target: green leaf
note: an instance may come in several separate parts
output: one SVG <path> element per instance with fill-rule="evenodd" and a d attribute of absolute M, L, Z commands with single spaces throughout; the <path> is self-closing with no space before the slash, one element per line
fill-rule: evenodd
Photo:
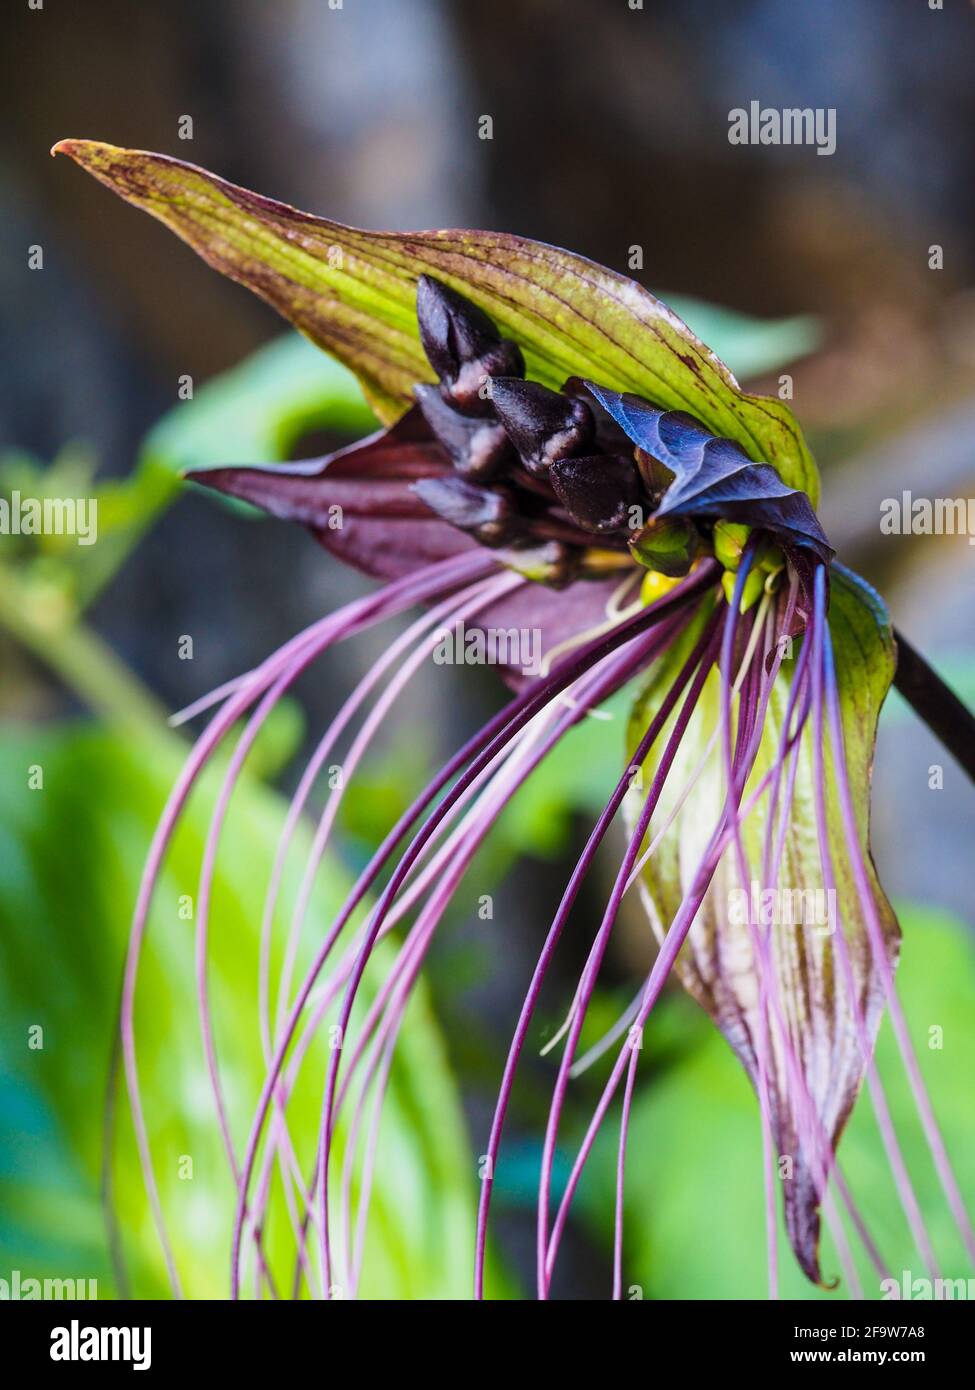
<path fill-rule="evenodd" d="M 791 909 L 772 928 L 775 984 L 817 1116 L 835 1145 L 863 1081 L 863 1064 L 832 934 L 840 920 L 869 1035 L 876 1033 L 882 1011 L 883 989 L 871 955 L 840 817 L 831 765 L 828 758 L 826 808 L 836 885 L 835 905 L 826 900 L 817 833 L 813 747 L 816 734 L 811 718 L 801 742 L 795 789 L 777 884 L 764 884 L 761 867 L 769 799 L 763 797 L 742 827 L 750 881 L 742 885 L 733 845 L 726 850 L 674 968 L 683 985 L 723 1031 L 754 1082 L 757 1076 L 756 1038 L 759 1034 L 758 983 L 749 922 L 752 883 L 789 893 Z M 900 929 L 869 861 L 869 785 L 878 716 L 893 675 L 894 655 L 889 621 L 878 598 L 856 577 L 835 567 L 830 612 L 850 784 L 880 920 L 890 959 L 895 960 Z M 714 729 L 719 731 L 705 769 L 643 874 L 641 888 L 655 936 L 661 941 L 690 888 L 712 832 L 720 820 L 725 797 L 720 719 L 720 677 L 712 670 L 679 749 L 650 829 L 650 838 L 676 808 L 678 798 L 701 761 Z M 774 1046 L 769 1078 L 776 1153 L 794 1157 L 795 1179 L 782 1185 L 787 1225 L 797 1256 L 811 1278 L 817 1279 L 818 1218 L 813 1184 L 787 1099 L 792 1092 L 780 1047 Z M 702 612 L 694 629 L 653 671 L 631 719 L 629 747 L 636 746 L 707 616 Z M 796 659 L 785 660 L 772 693 L 760 746 L 744 801 L 775 762 Z M 673 715 L 644 768 L 648 782 L 677 715 Z M 634 787 L 625 806 L 631 827 L 639 816 L 643 795 Z"/>
<path fill-rule="evenodd" d="M 56 622 L 59 614 L 75 613 L 89 603 L 121 561 L 153 513 L 164 504 L 176 489 L 176 480 L 138 472 L 124 479 L 96 479 L 97 460 L 86 446 L 76 444 L 65 446 L 48 465 L 15 451 L 0 453 L 0 495 L 8 499 L 17 491 L 23 498 L 54 499 L 61 503 L 83 503 L 84 511 L 77 512 L 74 527 L 65 526 L 61 533 L 48 530 L 35 535 L 5 537 L 3 563 L 16 573 L 16 582 L 28 585 Z"/>
<path fill-rule="evenodd" d="M 103 1102 L 129 918 L 150 833 L 185 751 L 175 737 L 138 740 L 80 726 L 58 730 L 8 730 L 0 742 L 0 1010 L 3 1042 L 0 1195 L 0 1264 L 30 1277 L 96 1277 L 102 1294 L 115 1290 L 99 1200 Z M 196 895 L 201 852 L 218 781 L 211 774 L 193 797 L 160 882 L 137 999 L 137 1047 L 154 1160 L 181 1273 L 189 1296 L 225 1297 L 234 1190 L 212 1113 L 194 1001 L 193 923 L 179 917 L 180 895 Z M 405 1021 L 383 1121 L 368 1239 L 363 1297 L 466 1297 L 471 1278 L 475 1176 L 455 1089 L 425 991 L 421 987 Z M 241 1150 L 263 1073 L 256 1018 L 257 941 L 263 897 L 284 809 L 278 796 L 245 776 L 223 835 L 211 917 L 211 989 L 217 1039 L 233 1132 Z M 167 1286 L 134 1146 L 123 1084 L 120 1091 L 114 1168 L 115 1201 L 134 1292 L 165 1297 Z M 303 1165 L 310 1168 L 317 1132 L 327 1046 L 313 1046 L 305 1083 L 295 1098 L 292 1131 Z M 271 1260 L 281 1287 L 290 1290 L 294 1239 L 278 1197 L 269 1224 Z M 342 866 L 331 860 L 324 866 L 311 921 L 329 921 L 348 885 Z M 278 930 L 282 938 L 310 837 L 301 832 L 286 879 Z M 367 982 L 367 998 L 391 956 L 384 950 Z M 43 768 L 43 790 L 27 787 L 30 765 Z M 43 1048 L 28 1048 L 28 1028 L 43 1027 Z M 193 1159 L 193 1179 L 180 1179 L 179 1161 L 185 1154 Z"/>
<path fill-rule="evenodd" d="M 376 422 L 352 373 L 335 361 L 324 357 L 298 334 L 286 334 L 263 346 L 238 365 L 205 384 L 194 397 L 173 407 L 148 434 L 141 452 L 143 466 L 159 465 L 172 474 L 220 463 L 284 461 L 303 435 L 320 427 L 351 437 L 372 431 Z"/>
<path fill-rule="evenodd" d="M 772 371 L 810 353 L 820 345 L 822 334 L 818 320 L 810 315 L 798 315 L 782 319 L 760 319 L 717 305 L 686 296 L 663 294 L 664 300 L 736 375 L 741 380 Z"/>
<path fill-rule="evenodd" d="M 818 475 L 795 420 L 784 401 L 744 395 L 731 373 L 674 313 L 634 281 L 564 250 L 508 234 L 460 230 L 400 233 L 362 231 L 310 215 L 235 186 L 199 168 L 165 156 L 90 141 L 67 140 L 55 145 L 129 202 L 152 214 L 190 244 L 211 266 L 253 289 L 316 343 L 354 370 L 381 419 L 391 422 L 409 405 L 414 384 L 432 377 L 420 346 L 415 319 L 415 283 L 420 274 L 429 273 L 475 301 L 524 351 L 530 377 L 557 388 L 572 374 L 591 378 L 612 389 L 636 392 L 662 408 L 687 410 L 715 434 L 736 440 L 753 459 L 773 465 L 787 484 L 805 491 L 816 506 Z"/>

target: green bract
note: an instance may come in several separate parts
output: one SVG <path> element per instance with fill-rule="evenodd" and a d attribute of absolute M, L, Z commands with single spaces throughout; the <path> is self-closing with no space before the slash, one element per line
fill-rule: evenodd
<path fill-rule="evenodd" d="M 364 231 L 316 217 L 234 185 L 195 166 L 163 155 L 123 149 L 97 141 L 65 140 L 55 146 L 128 201 L 155 216 L 191 245 L 211 266 L 255 291 L 305 334 L 355 371 L 380 418 L 389 423 L 411 403 L 414 383 L 432 379 L 416 327 L 415 284 L 420 274 L 432 274 L 473 301 L 523 347 L 530 377 L 556 389 L 573 375 L 590 377 L 613 389 L 638 393 L 663 408 L 686 410 L 716 434 L 736 440 L 752 458 L 772 464 L 786 483 L 807 493 L 815 507 L 819 491 L 817 470 L 788 405 L 778 399 L 744 394 L 732 374 L 669 308 L 634 281 L 569 252 L 513 235 L 466 230 L 399 233 Z"/>
<path fill-rule="evenodd" d="M 835 905 L 824 896 L 815 799 L 814 733 L 798 744 L 798 765 L 777 881 L 791 895 L 788 904 L 774 899 L 763 905 L 758 889 L 739 880 L 734 854 L 725 853 L 675 967 L 682 983 L 718 1025 L 755 1082 L 758 1023 L 756 980 L 750 969 L 750 926 L 765 906 L 789 917 L 783 906 L 807 912 L 811 920 L 777 922 L 773 928 L 779 988 L 816 1112 L 834 1149 L 864 1078 L 864 1060 L 850 1020 L 832 935 L 839 928 L 844 932 L 867 1026 L 874 1038 L 883 1011 L 884 995 L 849 866 L 849 852 L 836 806 L 831 761 L 827 755 L 829 840 L 836 879 Z M 836 658 L 848 771 L 860 822 L 860 833 L 890 960 L 896 962 L 900 937 L 897 920 L 869 860 L 868 825 L 870 778 L 879 712 L 894 676 L 895 652 L 889 619 L 876 594 L 854 575 L 835 566 L 829 622 Z M 720 743 L 720 678 L 713 670 L 678 751 L 648 838 L 673 815 L 674 827 L 656 848 L 642 873 L 641 890 L 657 940 L 662 940 L 687 893 L 726 796 L 725 784 L 717 748 L 683 805 L 675 797 L 695 773 L 710 747 Z M 802 1223 L 808 1219 L 810 1179 L 784 1098 L 791 1092 L 783 1058 L 777 1049 L 771 1071 L 777 1153 L 793 1160 L 795 1175 L 782 1184 L 787 1228 L 797 1250 L 803 1246 Z M 688 635 L 653 667 L 631 715 L 629 741 L 631 752 L 659 707 L 708 614 L 702 613 Z M 744 792 L 745 802 L 777 761 L 796 657 L 785 658 L 771 694 L 758 755 Z M 741 825 L 749 862 L 761 884 L 769 801 L 762 798 Z M 635 825 L 644 795 L 634 787 L 627 806 L 629 823 Z M 661 738 L 644 767 L 649 781 L 665 741 Z"/>

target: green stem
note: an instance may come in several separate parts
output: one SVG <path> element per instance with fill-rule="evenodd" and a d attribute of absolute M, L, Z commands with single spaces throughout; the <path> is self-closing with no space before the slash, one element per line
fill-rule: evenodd
<path fill-rule="evenodd" d="M 0 624 L 48 668 L 95 713 L 115 724 L 157 734 L 165 724 L 166 712 L 104 641 L 90 628 L 75 620 L 52 622 L 45 620 L 41 606 L 7 571 L 0 579 Z"/>

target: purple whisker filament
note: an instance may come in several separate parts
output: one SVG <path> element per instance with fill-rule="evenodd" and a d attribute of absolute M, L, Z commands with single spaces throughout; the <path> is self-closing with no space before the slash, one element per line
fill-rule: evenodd
<path fill-rule="evenodd" d="M 276 1171 L 294 1243 L 293 1294 L 356 1296 L 361 1281 L 384 1102 L 411 995 L 435 936 L 477 852 L 507 805 L 564 737 L 614 693 L 682 651 L 568 879 L 516 1020 L 488 1138 L 474 1232 L 474 1295 L 483 1298 L 492 1194 L 507 1114 L 539 1001 L 584 881 L 645 764 L 652 768 L 566 1018 L 542 1148 L 537 1211 L 537 1296 L 547 1300 L 574 1196 L 610 1107 L 621 1098 L 613 1196 L 612 1298 L 623 1298 L 626 1161 L 640 1057 L 639 1039 L 721 873 L 774 890 L 782 869 L 801 765 L 813 768 L 820 858 L 825 889 L 836 884 L 827 819 L 833 778 L 873 955 L 885 948 L 879 923 L 870 924 L 868 871 L 856 838 L 826 607 L 826 565 L 815 568 L 813 607 L 787 671 L 781 638 L 794 630 L 803 593 L 796 573 L 751 608 L 742 602 L 759 542 L 746 546 L 728 601 L 720 593 L 718 565 L 706 558 L 653 603 L 636 602 L 628 582 L 629 607 L 608 606 L 606 620 L 572 641 L 451 757 L 387 833 L 331 923 L 313 923 L 313 891 L 347 785 L 410 681 L 430 658 L 444 624 L 478 620 L 531 583 L 481 547 L 419 570 L 306 629 L 255 669 L 189 709 L 216 706 L 170 797 L 150 852 L 133 926 L 121 1011 L 124 1062 L 142 1166 L 174 1293 L 183 1292 L 155 1178 L 136 1065 L 134 1011 L 138 966 L 154 884 L 180 811 L 195 780 L 238 720 L 247 719 L 226 764 L 207 834 L 199 880 L 194 958 L 202 1043 L 214 1109 L 236 1195 L 231 1242 L 231 1294 L 242 1294 L 245 1255 L 253 1259 L 255 1295 L 280 1292 L 264 1246 Z M 314 747 L 284 818 L 261 913 L 257 1016 L 266 1074 L 242 1152 L 234 1141 L 214 1035 L 207 969 L 210 907 L 221 834 L 237 780 L 267 716 L 302 673 L 330 647 L 419 604 L 426 606 L 362 677 Z M 809 1072 L 780 979 L 777 931 L 750 912 L 746 926 L 757 996 L 748 1039 L 761 1128 L 770 1296 L 778 1292 L 778 1164 L 784 1147 L 800 1163 L 816 1230 L 791 1229 L 792 1241 L 815 1252 L 821 1208 L 851 1294 L 863 1295 L 840 1205 L 871 1265 L 882 1275 L 887 1266 L 836 1162 L 834 1137 L 821 1118 L 817 1076 Z M 712 751 L 723 771 L 723 796 L 679 905 L 661 929 L 658 955 L 633 1004 L 595 1049 L 579 1057 L 582 1035 L 624 896 L 654 872 L 654 852 L 699 782 Z M 938 1268 L 872 1057 L 873 1022 L 867 1018 L 841 925 L 834 945 L 838 976 L 862 1054 L 879 1126 L 910 1229 L 929 1271 Z M 331 788 L 317 819 L 286 933 L 275 999 L 271 987 L 272 941 L 288 853 L 323 768 L 345 739 L 343 783 Z M 594 1055 L 616 1053 L 562 1190 L 553 1204 L 554 1163 L 569 1088 Z M 912 1056 L 887 961 L 880 977 L 942 1185 L 964 1240 L 972 1241 L 968 1218 Z M 301 1154 L 308 1136 L 294 1133 L 288 1107 L 324 1026 L 339 1030 L 325 1068 L 313 1162 Z M 698 769 L 669 786 L 687 743 L 707 733 Z M 365 973 L 381 941 L 387 966 L 366 1004 L 357 1003 Z M 757 856 L 743 830 L 758 813 L 764 817 Z M 314 925 L 312 964 L 299 973 L 300 944 Z M 774 703 L 780 725 L 770 743 L 767 726 Z M 347 1111 L 340 1152 L 336 1143 L 338 1119 Z"/>

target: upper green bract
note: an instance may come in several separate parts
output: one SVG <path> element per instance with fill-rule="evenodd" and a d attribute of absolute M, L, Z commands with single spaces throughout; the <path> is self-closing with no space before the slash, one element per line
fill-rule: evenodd
<path fill-rule="evenodd" d="M 782 400 L 744 394 L 730 371 L 669 308 L 634 281 L 567 251 L 512 235 L 469 230 L 398 233 L 363 231 L 305 213 L 231 184 L 195 166 L 164 156 L 92 141 L 66 140 L 55 146 L 128 201 L 152 214 L 190 244 L 211 266 L 255 291 L 305 334 L 354 370 L 377 413 L 386 423 L 397 418 L 412 401 L 412 386 L 432 377 L 416 331 L 415 286 L 420 274 L 431 274 L 473 300 L 523 349 L 530 377 L 557 389 L 572 375 L 590 377 L 612 389 L 637 393 L 661 408 L 686 410 L 715 434 L 736 440 L 752 459 L 773 465 L 785 483 L 806 493 L 815 508 L 819 493 L 818 472 L 792 413 Z"/>

